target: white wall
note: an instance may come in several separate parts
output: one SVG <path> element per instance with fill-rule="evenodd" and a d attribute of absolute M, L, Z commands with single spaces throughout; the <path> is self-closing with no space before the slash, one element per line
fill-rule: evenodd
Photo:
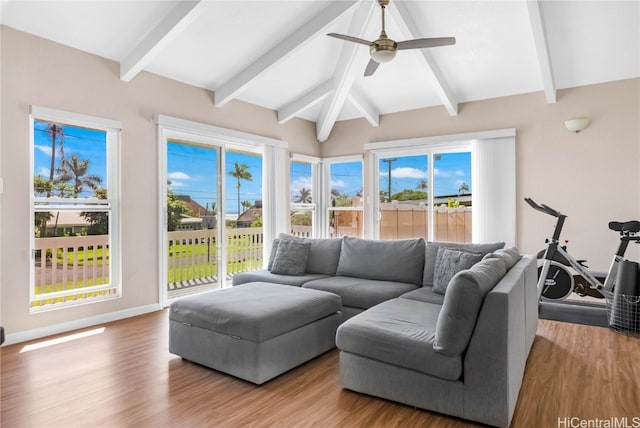
<path fill-rule="evenodd" d="M 544 239 L 552 234 L 554 219 L 530 208 L 522 199 L 527 196 L 555 208 L 568 215 L 562 238 L 569 240 L 569 251 L 578 258 L 587 258 L 592 269 L 606 271 L 617 244 L 617 235 L 607 229 L 610 220 L 640 220 L 640 78 L 557 91 L 557 104 L 547 104 L 543 92 L 459 104 L 459 116 L 451 117 L 442 106 L 382 116 L 379 128 L 373 128 L 363 119 L 338 122 L 328 140 L 322 144 L 321 156 L 335 156 L 362 153 L 365 144 L 370 142 L 446 135 L 516 127 L 517 244 L 522 252 L 535 253 L 544 246 Z M 590 127 L 578 134 L 571 133 L 564 128 L 564 120 L 584 116 L 591 118 Z M 631 260 L 640 260 L 640 245 L 631 245 L 628 255 Z"/>
<path fill-rule="evenodd" d="M 1 27 L 1 154 L 0 170 L 5 183 L 5 192 L 2 196 L 0 232 L 1 236 L 1 284 L 0 321 L 10 335 L 37 329 L 41 331 L 52 325 L 66 325 L 69 321 L 153 307 L 158 301 L 158 251 L 157 142 L 153 114 L 159 113 L 287 141 L 291 150 L 310 155 L 319 155 L 314 123 L 295 118 L 284 125 L 278 124 L 276 112 L 235 100 L 222 108 L 215 108 L 211 92 L 152 74 L 144 72 L 128 83 L 120 81 L 118 63 L 57 44 L 5 27 Z M 31 192 L 29 185 L 29 104 L 118 120 L 123 123 L 121 154 L 122 268 L 123 298 L 65 309 L 35 314 L 29 314 L 29 199 Z"/>

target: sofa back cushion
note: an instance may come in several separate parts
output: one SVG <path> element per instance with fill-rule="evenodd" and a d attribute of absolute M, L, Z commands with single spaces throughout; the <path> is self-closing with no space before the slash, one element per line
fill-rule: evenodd
<path fill-rule="evenodd" d="M 342 239 L 340 238 L 321 239 L 311 238 L 302 238 L 287 234 L 281 233 L 277 240 L 287 239 L 310 243 L 310 247 L 305 270 L 306 273 L 330 275 L 335 275 L 341 251 Z"/>
<path fill-rule="evenodd" d="M 503 242 L 489 243 L 463 243 L 441 242 L 428 242 L 426 245 L 423 278 L 422 286 L 433 286 L 433 282 L 436 260 L 439 248 L 443 247 L 456 249 L 479 253 L 483 256 L 487 254 L 495 251 L 504 247 L 505 243 Z"/>
<path fill-rule="evenodd" d="M 507 270 L 509 270 L 520 260 L 521 256 L 518 249 L 515 247 L 509 247 L 511 248 L 501 249 L 497 250 L 491 253 L 486 254 L 483 258 L 500 258 L 504 260 L 506 265 Z"/>
<path fill-rule="evenodd" d="M 495 286 L 507 271 L 505 263 L 502 259 L 492 258 L 480 261 L 468 270 L 461 271 L 452 278 L 446 290 L 443 305 L 438 317 L 433 347 L 435 351 L 450 356 L 460 355 L 466 350 L 474 329 L 478 315 L 485 297 Z"/>
<path fill-rule="evenodd" d="M 339 275 L 378 280 L 411 283 L 421 285 L 424 265 L 425 243 L 423 239 L 393 240 L 385 241 L 371 240 L 349 237 L 343 237 L 339 261 L 336 273 Z"/>

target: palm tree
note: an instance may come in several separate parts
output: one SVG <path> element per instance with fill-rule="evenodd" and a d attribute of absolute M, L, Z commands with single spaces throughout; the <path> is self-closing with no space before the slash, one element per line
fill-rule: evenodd
<path fill-rule="evenodd" d="M 56 145 L 58 145 L 58 152 L 60 153 L 61 161 L 61 166 L 64 159 L 64 130 L 62 126 L 57 124 L 52 123 L 47 126 L 46 133 L 50 136 L 52 145 L 51 154 L 50 175 L 49 179 L 50 183 L 53 183 L 54 179 L 55 164 L 56 152 Z M 51 197 L 51 188 L 47 193 L 47 197 Z"/>
<path fill-rule="evenodd" d="M 230 170 L 228 174 L 237 179 L 237 196 L 238 194 L 237 203 L 237 208 L 238 216 L 240 216 L 240 207 L 241 205 L 240 196 L 241 180 L 252 181 L 252 174 L 248 171 L 249 165 L 235 161 L 234 164 L 234 168 L 231 172 Z"/>
<path fill-rule="evenodd" d="M 461 195 L 463 195 L 469 192 L 469 186 L 464 182 L 462 182 L 458 190 L 458 194 Z"/>
<path fill-rule="evenodd" d="M 246 200 L 241 202 L 241 205 L 244 210 L 246 210 L 252 207 L 253 205 L 250 201 Z"/>
<path fill-rule="evenodd" d="M 428 183 L 426 179 L 422 179 L 416 187 L 416 189 L 420 190 L 424 190 L 428 189 Z"/>
<path fill-rule="evenodd" d="M 60 175 L 57 180 L 57 181 L 62 183 L 72 181 L 73 183 L 73 197 L 76 198 L 82 193 L 85 186 L 90 188 L 95 191 L 102 182 L 102 177 L 95 175 L 87 175 L 90 161 L 89 159 L 79 160 L 77 154 L 73 154 L 69 160 L 65 159 L 62 159 L 60 168 L 58 170 Z"/>
<path fill-rule="evenodd" d="M 295 203 L 312 203 L 311 190 L 304 187 L 299 190 L 299 194 L 294 198 Z"/>

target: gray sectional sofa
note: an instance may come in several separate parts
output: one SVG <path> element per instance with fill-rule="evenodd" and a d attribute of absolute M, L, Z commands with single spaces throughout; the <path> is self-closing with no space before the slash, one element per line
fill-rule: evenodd
<path fill-rule="evenodd" d="M 344 388 L 421 408 L 496 426 L 509 426 L 514 412 L 527 358 L 535 336 L 538 318 L 536 284 L 537 269 L 534 256 L 519 255 L 516 249 L 502 249 L 505 243 L 485 244 L 469 244 L 429 242 L 419 239 L 391 241 L 375 241 L 347 237 L 340 239 L 305 239 L 308 250 L 304 272 L 298 275 L 276 274 L 267 269 L 236 274 L 233 279 L 233 285 L 255 282 L 277 283 L 331 292 L 342 297 L 342 322 L 336 333 L 336 344 L 340 352 L 340 379 Z M 289 235 L 281 235 L 274 243 L 272 258 L 276 257 L 279 240 L 299 240 Z"/>

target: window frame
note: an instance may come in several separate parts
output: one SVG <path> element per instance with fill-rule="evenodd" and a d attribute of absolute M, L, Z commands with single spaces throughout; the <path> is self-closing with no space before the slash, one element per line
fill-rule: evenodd
<path fill-rule="evenodd" d="M 29 290 L 30 313 L 35 313 L 66 308 L 108 300 L 116 299 L 122 296 L 121 272 L 120 223 L 120 150 L 122 125 L 120 121 L 45 107 L 30 105 L 29 122 L 30 164 L 29 172 L 30 206 L 29 247 L 31 256 Z M 35 212 L 50 212 L 53 208 L 58 211 L 82 211 L 105 212 L 109 213 L 109 283 L 82 288 L 82 294 L 113 289 L 115 293 L 104 295 L 87 297 L 79 300 L 73 300 L 40 306 L 32 306 L 32 302 L 52 298 L 63 297 L 79 294 L 78 289 L 47 293 L 35 294 Z M 102 131 L 106 133 L 106 179 L 107 199 L 89 198 L 58 198 L 36 197 L 33 191 L 34 185 L 34 160 L 35 141 L 34 126 L 36 121 L 48 122 Z"/>
<path fill-rule="evenodd" d="M 515 150 L 516 132 L 515 128 L 501 129 L 437 136 L 375 142 L 365 144 L 364 149 L 367 154 L 367 166 L 370 173 L 366 174 L 366 189 L 371 189 L 372 194 L 379 194 L 379 173 L 379 159 L 396 155 L 400 156 L 428 152 L 436 153 L 470 151 L 472 160 L 473 211 L 472 218 L 472 242 L 482 242 L 505 241 L 508 246 L 516 245 L 516 191 L 515 187 L 516 175 L 516 163 Z M 379 205 L 379 198 L 366 198 L 365 203 L 365 235 L 377 239 L 379 235 L 377 213 Z M 429 155 L 429 179 L 430 186 L 434 185 L 433 155 Z M 433 191 L 429 191 L 429 205 L 433 211 Z M 434 236 L 431 224 L 428 236 Z M 494 191 L 497 184 L 501 191 Z"/>
<path fill-rule="evenodd" d="M 330 211 L 361 211 L 363 218 L 363 226 L 362 237 L 366 237 L 367 212 L 365 209 L 366 194 L 365 171 L 364 159 L 363 155 L 347 155 L 341 156 L 322 158 L 321 167 L 322 165 L 322 179 L 321 194 L 322 208 L 321 210 L 323 218 L 321 219 L 322 225 L 321 236 L 331 238 L 330 229 Z M 331 167 L 333 164 L 346 163 L 351 163 L 354 162 L 361 162 L 362 174 L 361 179 L 363 204 L 359 207 L 333 207 L 331 203 Z"/>
<path fill-rule="evenodd" d="M 218 185 L 221 190 L 226 188 L 226 174 L 224 170 L 227 151 L 242 151 L 261 155 L 263 162 L 262 174 L 263 202 L 263 260 L 267 260 L 271 250 L 271 245 L 277 231 L 285 230 L 287 226 L 286 210 L 288 206 L 287 175 L 287 160 L 285 154 L 289 144 L 285 141 L 235 130 L 160 114 L 155 114 L 152 119 L 157 129 L 158 161 L 158 217 L 158 236 L 166 237 L 166 198 L 167 142 L 171 140 L 180 140 L 191 143 L 218 147 L 220 167 L 218 171 Z M 166 239 L 162 239 L 158 248 L 158 256 L 160 271 L 158 284 L 160 304 L 167 307 L 170 302 L 168 297 L 167 282 L 166 255 L 168 251 Z M 222 259 L 226 257 L 226 246 L 222 245 L 223 239 L 218 239 L 218 253 Z M 219 197 L 217 210 L 221 213 L 226 212 L 226 198 Z M 226 278 L 226 263 L 220 263 L 219 278 Z M 221 234 L 223 228 L 218 228 Z"/>
<path fill-rule="evenodd" d="M 311 190 L 312 203 L 296 203 L 292 202 L 289 196 L 289 214 L 293 211 L 307 211 L 311 212 L 312 220 L 312 238 L 322 236 L 322 222 L 318 207 L 322 206 L 322 199 L 321 160 L 319 157 L 304 155 L 291 152 L 290 156 L 289 171 L 291 170 L 291 163 L 308 164 L 311 168 Z M 288 217 L 289 224 L 287 230 L 291 232 L 290 215 Z M 289 173 L 289 188 L 291 191 L 291 183 L 290 178 L 291 174 Z"/>
<path fill-rule="evenodd" d="M 428 220 L 427 229 L 427 235 L 431 241 L 435 235 L 434 210 L 435 212 L 434 200 L 435 196 L 434 192 L 435 180 L 434 155 L 439 154 L 472 152 L 472 145 L 471 141 L 459 141 L 461 142 L 431 144 L 420 147 L 416 146 L 404 147 L 393 147 L 371 150 L 370 153 L 371 168 L 372 172 L 371 177 L 372 194 L 380 194 L 380 180 L 375 180 L 375 178 L 380 176 L 380 160 L 385 158 L 427 155 L 427 167 L 428 175 L 427 182 L 428 186 L 427 193 Z M 379 226 L 380 216 L 378 215 L 380 207 L 380 202 L 379 198 L 372 198 L 372 211 L 374 215 L 370 216 L 371 220 L 371 232 L 373 239 L 379 239 Z"/>

